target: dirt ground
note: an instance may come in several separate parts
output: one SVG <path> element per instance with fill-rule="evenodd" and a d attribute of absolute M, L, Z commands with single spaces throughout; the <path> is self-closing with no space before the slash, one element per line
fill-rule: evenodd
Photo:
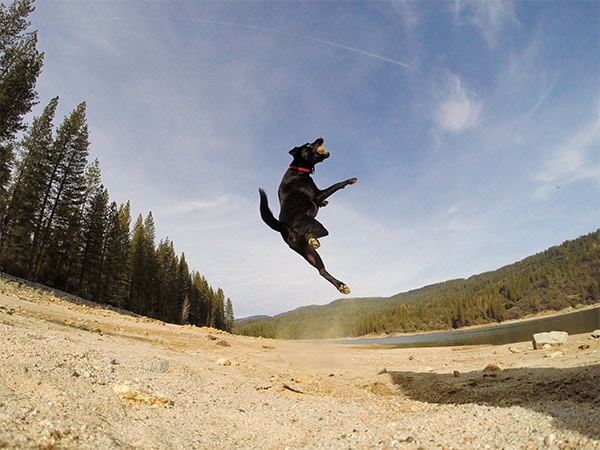
<path fill-rule="evenodd" d="M 404 349 L 343 345 L 330 342 L 283 341 L 236 336 L 211 329 L 174 325 L 124 314 L 92 304 L 79 304 L 51 293 L 0 278 L 0 448 L 83 449 L 274 449 L 503 448 L 507 449 L 568 448 L 600 449 L 600 341 L 587 334 L 569 336 L 566 345 L 533 351 L 531 341 L 507 345 Z"/>

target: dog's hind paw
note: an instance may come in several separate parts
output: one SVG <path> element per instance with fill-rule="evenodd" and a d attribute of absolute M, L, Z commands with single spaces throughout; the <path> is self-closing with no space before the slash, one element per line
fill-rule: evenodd
<path fill-rule="evenodd" d="M 343 294 L 348 294 L 351 292 L 349 287 L 347 285 L 343 284 L 342 284 L 338 287 L 338 291 Z"/>
<path fill-rule="evenodd" d="M 313 249 L 317 249 L 320 247 L 320 243 L 319 242 L 316 238 L 312 237 L 311 236 L 308 240 L 309 246 L 310 244 Z"/>

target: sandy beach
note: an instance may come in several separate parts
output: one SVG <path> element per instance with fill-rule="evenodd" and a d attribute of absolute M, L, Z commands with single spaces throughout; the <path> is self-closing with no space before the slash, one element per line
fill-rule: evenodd
<path fill-rule="evenodd" d="M 124 314 L 92 304 L 73 303 L 51 293 L 0 279 L 0 448 L 73 449 L 376 449 L 409 448 L 600 449 L 600 340 L 592 338 L 590 333 L 570 336 L 563 346 L 534 350 L 530 341 L 504 345 L 402 349 L 343 345 L 324 342 L 282 341 L 231 335 L 212 329 L 173 325 Z"/>

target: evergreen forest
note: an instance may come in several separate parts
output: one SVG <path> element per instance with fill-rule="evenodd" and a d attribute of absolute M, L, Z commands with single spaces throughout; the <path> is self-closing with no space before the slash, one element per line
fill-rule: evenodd
<path fill-rule="evenodd" d="M 507 320 L 518 319 L 539 314 L 600 303 L 600 228 L 592 233 L 550 248 L 545 251 L 494 271 L 473 276 L 467 279 L 459 279 L 436 284 L 386 298 L 365 298 L 341 299 L 324 306 L 308 306 L 272 317 L 250 318 L 234 322 L 234 331 L 239 334 L 285 339 L 301 339 L 355 337 L 369 335 L 455 329 L 468 326 L 497 323 Z"/>
<path fill-rule="evenodd" d="M 55 118 L 59 97 L 53 98 L 29 125 L 24 119 L 37 103 L 36 82 L 42 70 L 44 55 L 37 50 L 37 32 L 28 30 L 30 24 L 27 19 L 33 9 L 34 0 L 15 0 L 7 5 L 0 5 L 0 270 L 11 275 L 58 289 L 92 301 L 103 303 L 168 322 L 231 330 L 233 322 L 233 307 L 220 288 L 214 290 L 203 276 L 189 268 L 184 253 L 178 256 L 170 239 L 164 239 L 156 243 L 154 221 L 151 211 L 144 217 L 140 214 L 132 224 L 130 203 L 118 204 L 110 201 L 108 192 L 102 183 L 100 165 L 97 160 L 89 161 L 89 137 L 85 101 L 80 104 L 56 127 Z"/>

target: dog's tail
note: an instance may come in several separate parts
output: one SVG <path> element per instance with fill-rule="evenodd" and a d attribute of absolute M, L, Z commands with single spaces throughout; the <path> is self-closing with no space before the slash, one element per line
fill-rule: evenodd
<path fill-rule="evenodd" d="M 259 187 L 260 203 L 260 212 L 262 220 L 266 223 L 269 227 L 278 232 L 283 232 L 285 225 L 274 217 L 273 214 L 268 205 L 268 201 L 266 193 L 261 189 Z"/>

